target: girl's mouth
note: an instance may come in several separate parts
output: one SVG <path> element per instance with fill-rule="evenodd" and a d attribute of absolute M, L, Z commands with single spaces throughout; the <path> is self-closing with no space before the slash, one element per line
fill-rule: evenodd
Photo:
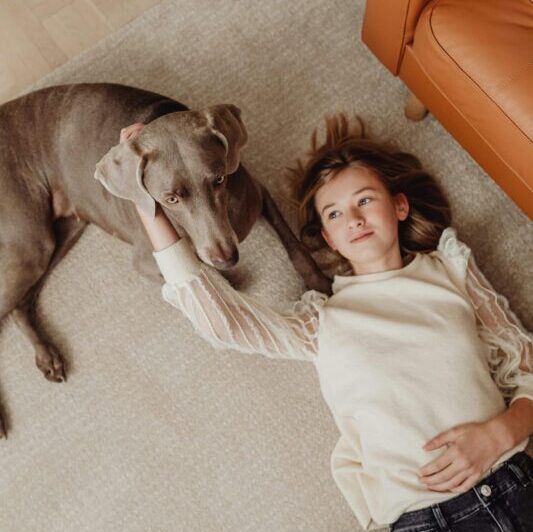
<path fill-rule="evenodd" d="M 360 237 L 356 237 L 349 242 L 353 243 L 357 242 L 358 243 L 366 240 L 374 233 L 370 232 Z"/>

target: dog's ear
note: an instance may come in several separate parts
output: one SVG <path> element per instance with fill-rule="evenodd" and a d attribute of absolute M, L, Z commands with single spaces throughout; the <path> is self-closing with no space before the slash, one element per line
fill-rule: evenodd
<path fill-rule="evenodd" d="M 226 151 L 226 174 L 231 174 L 237 170 L 240 160 L 240 150 L 247 143 L 248 135 L 246 129 L 241 119 L 241 112 L 239 108 L 231 104 L 221 104 L 205 108 L 201 112 L 207 120 L 207 127 L 210 132 L 218 137 L 224 146 Z"/>
<path fill-rule="evenodd" d="M 155 217 L 156 205 L 155 201 L 144 186 L 144 170 L 146 163 L 146 157 L 141 154 L 141 150 L 133 141 L 129 140 L 120 143 L 109 150 L 96 165 L 94 178 L 99 180 L 110 193 L 118 197 L 132 201 L 153 219 Z"/>

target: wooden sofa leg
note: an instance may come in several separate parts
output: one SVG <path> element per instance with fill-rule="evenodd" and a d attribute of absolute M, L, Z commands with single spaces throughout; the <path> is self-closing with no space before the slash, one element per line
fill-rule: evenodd
<path fill-rule="evenodd" d="M 425 117 L 428 112 L 427 108 L 424 105 L 411 91 L 405 107 L 405 116 L 409 119 L 413 121 L 420 121 Z"/>

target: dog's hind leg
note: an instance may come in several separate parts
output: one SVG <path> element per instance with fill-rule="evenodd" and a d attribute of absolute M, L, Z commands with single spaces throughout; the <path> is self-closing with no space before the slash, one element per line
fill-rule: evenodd
<path fill-rule="evenodd" d="M 35 301 L 46 279 L 56 264 L 60 261 L 79 238 L 86 226 L 87 222 L 79 220 L 72 216 L 56 219 L 53 226 L 55 237 L 55 246 L 48 267 L 38 280 L 26 294 L 18 306 L 14 309 L 12 314 L 15 321 L 21 330 L 31 342 L 35 350 L 35 360 L 37 366 L 48 380 L 55 382 L 61 382 L 66 379 L 65 364 L 62 358 L 53 346 L 43 341 L 37 329 L 35 318 Z"/>
<path fill-rule="evenodd" d="M 24 230 L 28 225 L 27 221 L 20 216 L 20 211 L 15 210 L 9 225 L 18 229 L 17 238 L 8 238 L 5 231 L 0 240 L 0 321 L 16 308 L 24 299 L 33 285 L 35 285 L 46 270 L 54 247 L 54 239 L 50 230 L 40 225 L 38 231 L 33 232 Z M 0 419 L 0 437 L 6 436 L 6 427 Z M 30 337 L 32 344 L 38 339 L 37 335 Z M 5 224 L 2 229 L 9 227 Z"/>

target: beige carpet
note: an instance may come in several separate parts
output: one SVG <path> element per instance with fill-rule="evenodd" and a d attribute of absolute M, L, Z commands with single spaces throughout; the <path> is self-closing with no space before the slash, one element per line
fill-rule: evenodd
<path fill-rule="evenodd" d="M 339 434 L 321 396 L 313 365 L 303 362 L 275 361 L 258 356 L 214 351 L 195 333 L 179 312 L 161 300 L 160 286 L 139 277 L 131 265 L 131 247 L 91 226 L 48 280 L 37 307 L 39 322 L 69 363 L 68 383 L 49 384 L 35 367 L 32 348 L 9 318 L 0 325 L 0 399 L 8 421 L 9 440 L 0 442 L 0 531 L 5 532 L 187 531 L 322 532 L 360 529 L 330 475 L 329 457 Z M 292 225 L 296 212 L 282 199 L 284 167 L 307 146 L 310 131 L 328 113 L 338 110 L 361 114 L 376 137 L 397 139 L 406 150 L 414 151 L 439 179 L 451 196 L 459 236 L 472 247 L 480 265 L 529 330 L 533 327 L 531 261 L 533 238 L 530 221 L 431 116 L 414 125 L 402 115 L 407 89 L 379 63 L 359 40 L 364 3 L 350 0 L 250 0 L 246 1 L 176 0 L 163 3 L 87 52 L 46 77 L 38 86 L 85 81 L 121 82 L 164 93 L 194 107 L 231 101 L 241 107 L 250 138 L 242 160 L 269 188 Z M 242 246 L 239 269 L 247 281 L 240 288 L 273 304 L 297 299 L 304 288 L 272 230 L 262 220 Z"/>

